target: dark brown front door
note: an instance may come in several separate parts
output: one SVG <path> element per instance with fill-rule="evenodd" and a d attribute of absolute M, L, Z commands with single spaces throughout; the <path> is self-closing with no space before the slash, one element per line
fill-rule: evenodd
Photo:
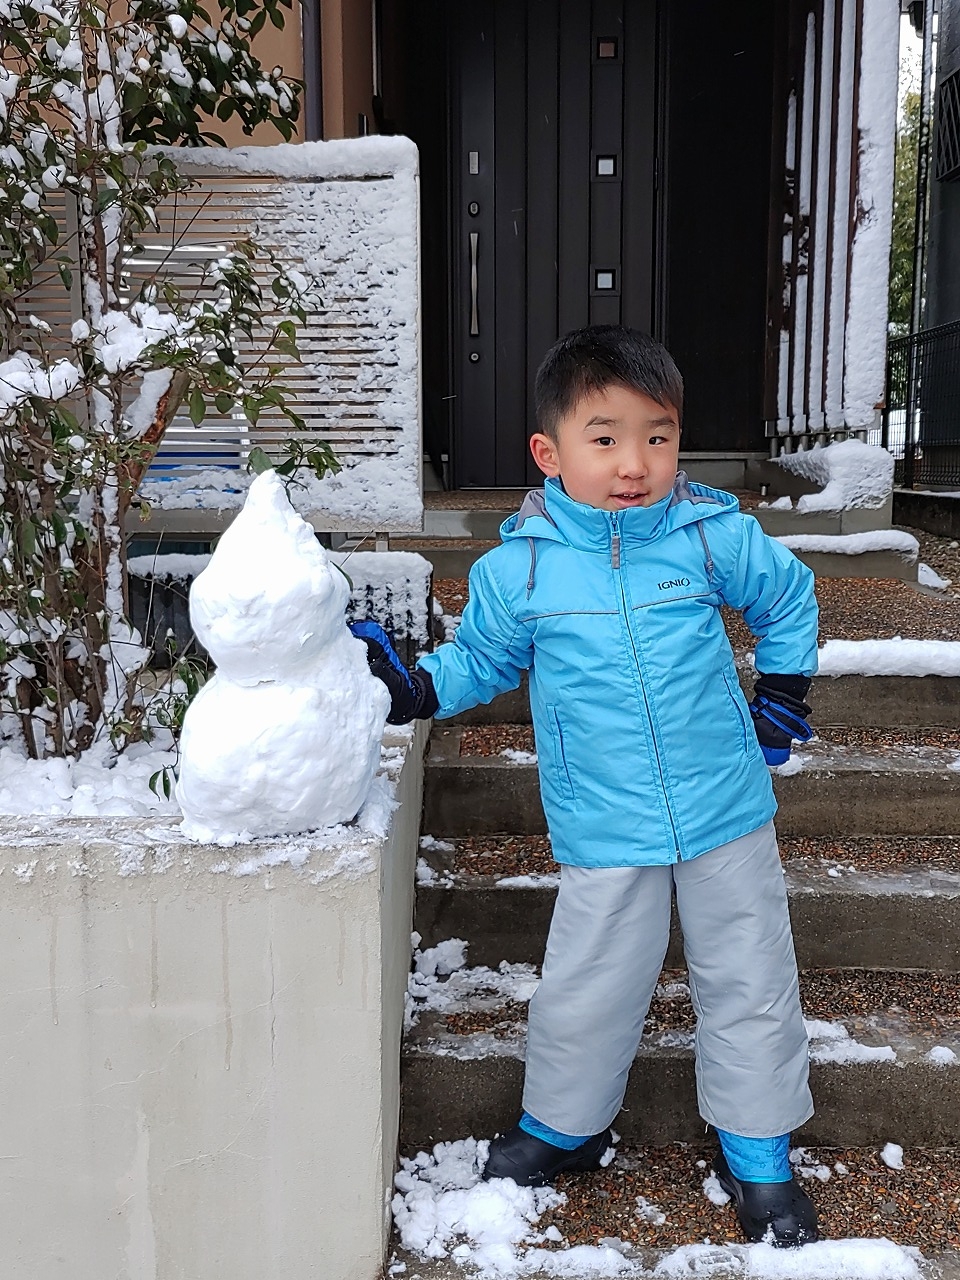
<path fill-rule="evenodd" d="M 526 449 L 532 425 L 532 385 L 537 365 L 559 334 L 590 323 L 624 323 L 647 330 L 654 328 L 656 51 L 656 4 L 651 0 L 475 0 L 457 6 L 451 34 L 451 126 L 450 133 L 453 482 L 458 487 L 511 487 L 540 480 Z"/>

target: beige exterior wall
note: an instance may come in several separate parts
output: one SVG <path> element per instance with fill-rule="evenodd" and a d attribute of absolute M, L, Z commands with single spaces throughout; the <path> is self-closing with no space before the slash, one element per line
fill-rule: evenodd
<path fill-rule="evenodd" d="M 263 845 L 228 851 L 176 844 L 176 832 L 148 822 L 60 822 L 56 844 L 7 819 L 0 857 L 0 1001 L 3 1043 L 0 1083 L 4 1104 L 0 1167 L 0 1275 L 35 1280 L 309 1280 L 375 1280 L 382 1274 L 398 1122 L 400 1029 L 409 955 L 422 774 L 422 726 L 403 767 L 390 835 L 374 845 L 315 848 L 299 871 L 288 863 L 245 877 L 210 869 L 217 863 L 270 852 Z"/>
<path fill-rule="evenodd" d="M 362 113 L 368 120 L 368 133 L 377 131 L 372 114 L 373 80 L 373 0 L 315 0 L 320 6 L 321 30 L 323 136 L 327 139 L 359 136 L 358 118 Z M 279 65 L 292 77 L 303 80 L 306 74 L 315 75 L 315 69 L 304 66 L 304 44 L 300 7 L 296 4 L 286 16 L 286 27 L 280 32 L 268 22 L 254 42 L 254 52 L 266 67 Z M 235 119 L 225 123 L 215 122 L 213 127 L 230 146 L 257 144 L 264 145 L 282 141 L 275 129 L 268 125 L 259 126 L 252 135 L 245 135 Z M 304 139 L 302 112 L 298 134 L 294 141 Z"/>
<path fill-rule="evenodd" d="M 291 9 L 284 11 L 285 23 L 283 30 L 278 30 L 268 21 L 253 42 L 252 51 L 266 69 L 279 65 L 291 79 L 303 80 L 304 71 L 302 21 L 299 3 L 294 3 Z M 250 135 L 244 133 L 236 117 L 224 122 L 214 119 L 210 130 L 222 137 L 228 146 L 259 145 L 272 145 L 285 141 L 278 131 L 270 124 L 259 125 Z M 303 141 L 303 107 L 298 123 L 298 132 L 290 141 Z"/>
<path fill-rule="evenodd" d="M 358 117 L 361 113 L 368 118 L 368 132 L 376 132 L 372 116 L 373 74 L 373 36 L 371 0 L 325 0 L 321 5 L 321 34 L 324 135 L 326 139 L 359 136 Z"/>

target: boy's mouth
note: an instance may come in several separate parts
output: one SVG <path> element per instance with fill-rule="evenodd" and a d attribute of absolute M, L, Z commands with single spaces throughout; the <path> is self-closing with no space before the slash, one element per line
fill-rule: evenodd
<path fill-rule="evenodd" d="M 641 505 L 644 499 L 648 496 L 646 492 L 637 492 L 622 493 L 612 494 L 612 500 L 624 506 L 632 506 Z"/>

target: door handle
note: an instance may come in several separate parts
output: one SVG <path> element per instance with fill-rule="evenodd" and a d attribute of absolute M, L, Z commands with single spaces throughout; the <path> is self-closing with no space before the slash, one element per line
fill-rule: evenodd
<path fill-rule="evenodd" d="M 471 295 L 470 326 L 469 333 L 471 337 L 479 337 L 478 302 L 478 254 L 479 232 L 471 232 L 469 236 L 470 252 L 470 291 Z"/>

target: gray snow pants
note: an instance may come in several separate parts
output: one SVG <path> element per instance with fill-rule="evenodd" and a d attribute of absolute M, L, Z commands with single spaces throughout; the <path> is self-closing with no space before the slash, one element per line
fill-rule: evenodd
<path fill-rule="evenodd" d="M 668 944 L 672 892 L 675 887 L 697 1025 L 695 1043 L 699 1111 L 708 1124 L 746 1137 L 770 1137 L 794 1131 L 814 1113 L 808 1082 L 808 1043 L 800 1007 L 798 978 L 784 879 L 772 821 L 757 830 L 691 860 L 671 865 L 618 868 L 562 867 L 561 884 L 548 938 L 542 981 L 530 1004 L 523 1108 L 537 1120 L 565 1134 L 593 1135 L 611 1124 L 618 1112 Z"/>

